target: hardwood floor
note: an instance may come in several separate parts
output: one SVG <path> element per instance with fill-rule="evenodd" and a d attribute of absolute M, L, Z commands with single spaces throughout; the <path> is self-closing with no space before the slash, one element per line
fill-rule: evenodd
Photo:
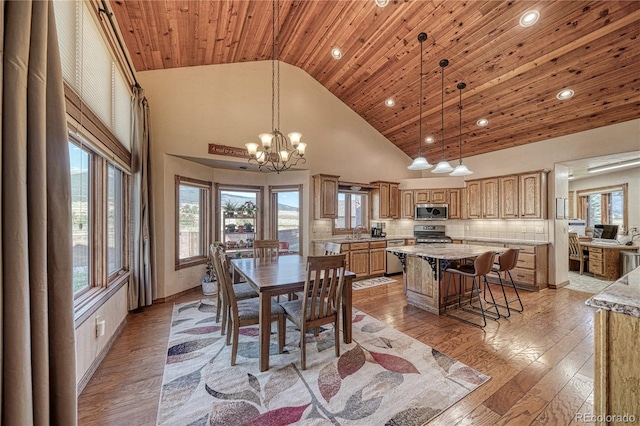
<path fill-rule="evenodd" d="M 510 318 L 490 322 L 483 330 L 444 316 L 437 316 L 407 305 L 400 282 L 353 292 L 354 306 L 406 334 L 490 376 L 491 380 L 433 420 L 431 425 L 563 425 L 586 424 L 574 420 L 576 413 L 591 414 L 593 401 L 593 309 L 583 304 L 590 294 L 564 289 L 546 289 L 536 293 L 523 291 L 521 295 L 525 306 L 525 313 L 512 313 Z M 79 425 L 154 425 L 156 417 L 165 359 L 172 303 L 163 303 L 130 315 L 125 328 L 79 398 Z M 200 293 L 194 293 L 175 300 L 181 302 L 201 298 Z"/>

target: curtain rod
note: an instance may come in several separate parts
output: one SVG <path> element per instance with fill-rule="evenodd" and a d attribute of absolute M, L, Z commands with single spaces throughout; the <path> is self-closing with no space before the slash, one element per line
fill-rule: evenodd
<path fill-rule="evenodd" d="M 106 15 L 114 33 L 119 46 L 122 52 L 130 72 L 132 76 L 135 83 L 134 87 L 141 88 L 141 87 L 136 77 L 135 72 L 130 62 L 127 54 L 127 50 L 125 49 L 117 28 L 113 20 L 113 13 L 108 10 L 107 4 L 105 0 L 101 0 L 103 8 L 99 8 L 99 12 Z"/>

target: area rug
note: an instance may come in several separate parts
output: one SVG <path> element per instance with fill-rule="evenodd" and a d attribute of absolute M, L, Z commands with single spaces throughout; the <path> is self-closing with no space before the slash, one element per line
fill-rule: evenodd
<path fill-rule="evenodd" d="M 569 270 L 569 284 L 563 288 L 567 289 L 589 293 L 596 294 L 600 292 L 610 285 L 613 281 L 600 280 L 590 275 L 585 274 L 581 275 L 578 273 Z"/>
<path fill-rule="evenodd" d="M 372 287 L 397 282 L 392 278 L 386 277 L 381 277 L 374 278 L 357 281 L 352 282 L 352 290 L 358 290 Z"/>
<path fill-rule="evenodd" d="M 307 370 L 301 370 L 298 343 L 299 332 L 291 324 L 287 328 L 287 342 L 284 354 L 277 354 L 277 335 L 272 333 L 270 369 L 260 373 L 258 365 L 258 326 L 244 327 L 241 332 L 236 366 L 230 367 L 231 347 L 224 344 L 219 325 L 214 323 L 215 298 L 174 306 L 160 402 L 157 419 L 157 425 L 286 425 L 294 423 L 308 425 L 422 425 L 487 381 L 489 377 L 437 351 L 361 312 L 353 311 L 353 342 L 347 345 L 341 342 L 341 357 L 335 357 L 333 327 L 324 328 L 317 337 L 307 335 Z"/>

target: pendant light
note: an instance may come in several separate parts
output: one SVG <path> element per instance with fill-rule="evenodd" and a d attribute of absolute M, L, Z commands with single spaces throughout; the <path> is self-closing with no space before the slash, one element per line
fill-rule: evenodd
<path fill-rule="evenodd" d="M 420 52 L 421 50 L 420 59 L 420 87 L 419 94 L 420 92 L 419 107 L 419 145 L 418 156 L 414 159 L 412 163 L 408 168 L 410 170 L 425 170 L 429 169 L 433 166 L 428 162 L 426 158 L 422 156 L 421 150 L 422 136 L 422 106 L 423 102 L 422 93 L 423 67 L 423 51 L 422 46 L 423 42 L 427 40 L 427 33 L 421 32 L 418 36 L 418 40 L 420 43 Z"/>
<path fill-rule="evenodd" d="M 432 173 L 448 173 L 453 171 L 453 167 L 446 161 L 445 156 L 444 147 L 445 143 L 444 130 L 444 69 L 449 65 L 449 61 L 447 59 L 443 59 L 438 63 L 442 69 L 442 87 L 441 118 L 442 140 L 442 156 L 441 160 L 432 171 Z"/>
<path fill-rule="evenodd" d="M 460 82 L 457 86 L 459 90 L 459 146 L 460 157 L 459 158 L 459 164 L 455 168 L 450 174 L 450 176 L 465 176 L 474 173 L 468 169 L 463 163 L 462 158 L 462 102 L 462 90 L 466 88 L 466 84 L 464 82 Z"/>

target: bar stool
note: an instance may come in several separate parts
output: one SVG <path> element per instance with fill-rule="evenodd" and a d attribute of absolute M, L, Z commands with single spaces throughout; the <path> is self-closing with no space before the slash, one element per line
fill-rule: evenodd
<path fill-rule="evenodd" d="M 517 312 L 523 312 L 524 308 L 520 297 L 510 272 L 517 264 L 519 253 L 519 249 L 510 248 L 498 256 L 498 266 L 494 266 L 492 269 L 498 276 L 504 299 L 506 305 L 495 304 L 495 306 L 508 309 L 505 318 L 509 318 L 512 309 Z M 504 287 L 509 284 L 509 283 L 502 279 L 502 273 L 505 273 L 509 276 L 510 284 L 514 291 L 517 298 L 508 301 Z M 519 309 L 510 305 L 510 303 L 515 303 L 516 301 L 519 305 Z M 486 291 L 485 293 L 485 302 L 490 303 L 486 298 Z"/>
<path fill-rule="evenodd" d="M 486 326 L 486 318 L 497 320 L 500 316 L 490 287 L 488 287 L 486 275 L 491 272 L 495 253 L 494 251 L 488 251 L 476 257 L 473 265 L 461 265 L 456 268 L 449 268 L 445 271 L 449 273 L 446 287 L 444 301 L 445 306 L 444 309 L 446 315 L 457 319 L 469 324 L 482 328 Z M 465 318 L 451 314 L 447 310 L 447 302 L 457 297 L 457 307 L 461 310 L 482 317 L 482 323 L 476 323 Z M 495 313 L 487 310 L 483 307 L 480 295 L 480 278 L 484 279 L 485 284 L 484 289 L 489 291 L 492 301 L 491 303 L 496 310 Z M 473 280 L 469 302 L 470 309 L 463 306 L 462 302 L 463 288 L 463 277 L 469 277 Z M 454 274 L 459 275 L 458 284 L 459 282 L 458 295 L 449 295 L 451 279 Z M 477 298 L 478 306 L 473 305 L 474 292 Z"/>

